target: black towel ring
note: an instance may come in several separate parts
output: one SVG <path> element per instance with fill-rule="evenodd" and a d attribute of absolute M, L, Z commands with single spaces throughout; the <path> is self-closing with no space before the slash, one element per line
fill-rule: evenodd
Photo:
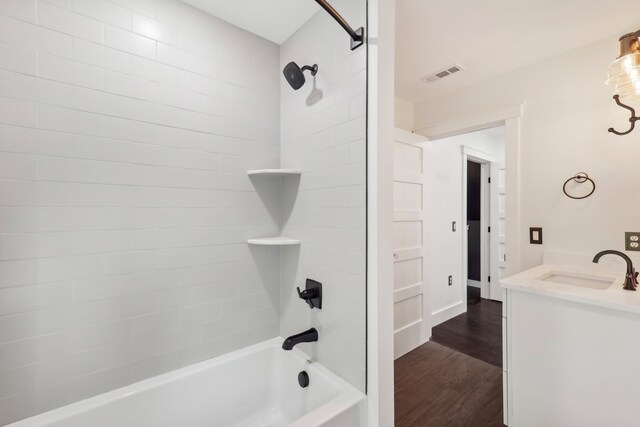
<path fill-rule="evenodd" d="M 566 196 L 572 199 L 578 200 L 587 198 L 595 192 L 596 186 L 595 182 L 584 172 L 579 172 L 574 176 L 570 178 L 564 183 L 563 187 L 563 191 Z M 568 183 L 573 180 L 577 183 L 584 183 L 588 181 L 590 182 L 593 188 L 586 196 L 576 197 L 569 194 L 566 189 Z"/>

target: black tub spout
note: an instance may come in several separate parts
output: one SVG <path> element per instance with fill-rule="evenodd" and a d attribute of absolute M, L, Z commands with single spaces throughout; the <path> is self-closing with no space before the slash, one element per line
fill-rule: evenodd
<path fill-rule="evenodd" d="M 300 333 L 289 337 L 284 340 L 282 347 L 285 350 L 292 350 L 295 345 L 302 343 L 310 342 L 314 342 L 318 341 L 318 333 L 315 328 L 311 328 L 308 330 Z"/>

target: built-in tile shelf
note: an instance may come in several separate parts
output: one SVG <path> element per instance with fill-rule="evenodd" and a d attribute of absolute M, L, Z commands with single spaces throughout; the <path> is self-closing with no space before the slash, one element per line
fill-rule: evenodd
<path fill-rule="evenodd" d="M 298 176 L 302 174 L 302 170 L 298 169 L 258 169 L 254 170 L 250 170 L 246 172 L 250 176 L 257 176 L 261 175 L 268 176 L 293 176 L 298 175 Z"/>
<path fill-rule="evenodd" d="M 300 245 L 300 240 L 284 237 L 271 237 L 267 238 L 260 238 L 248 239 L 247 243 L 251 245 L 270 246 L 287 246 Z M 289 176 L 299 176 L 302 174 L 302 170 L 298 169 L 257 169 L 247 171 L 248 176 L 274 176 L 278 177 Z"/>
<path fill-rule="evenodd" d="M 272 246 L 300 245 L 300 240 L 284 237 L 270 237 L 268 238 L 260 238 L 248 239 L 247 243 L 251 245 Z"/>

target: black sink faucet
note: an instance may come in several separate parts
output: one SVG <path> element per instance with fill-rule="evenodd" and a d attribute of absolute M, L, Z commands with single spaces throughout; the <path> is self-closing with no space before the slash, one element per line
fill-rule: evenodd
<path fill-rule="evenodd" d="M 613 250 L 606 250 L 600 252 L 596 254 L 593 260 L 594 263 L 598 263 L 601 257 L 605 255 L 615 255 L 619 256 L 624 259 L 627 265 L 625 279 L 623 289 L 632 291 L 636 291 L 636 286 L 638 282 L 637 278 L 638 274 L 635 270 L 632 260 L 625 254 L 619 251 Z"/>
<path fill-rule="evenodd" d="M 289 337 L 284 340 L 282 347 L 285 350 L 292 350 L 295 345 L 302 343 L 310 342 L 314 342 L 318 341 L 318 333 L 315 328 L 311 328 L 308 330 L 300 333 Z"/>

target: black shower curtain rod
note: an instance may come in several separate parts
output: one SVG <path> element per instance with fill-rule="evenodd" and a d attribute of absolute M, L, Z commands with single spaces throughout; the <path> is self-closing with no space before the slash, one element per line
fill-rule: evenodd
<path fill-rule="evenodd" d="M 364 43 L 364 28 L 362 27 L 354 31 L 352 28 L 336 10 L 325 0 L 316 0 L 316 2 L 336 20 L 349 35 L 351 38 L 351 42 L 350 47 L 353 51 Z"/>

